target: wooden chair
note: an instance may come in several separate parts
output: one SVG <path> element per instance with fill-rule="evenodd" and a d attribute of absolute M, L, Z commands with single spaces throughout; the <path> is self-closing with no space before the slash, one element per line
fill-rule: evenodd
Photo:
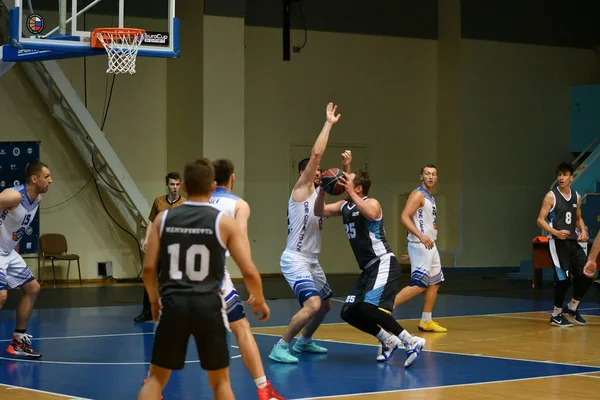
<path fill-rule="evenodd" d="M 61 234 L 45 234 L 40 236 L 39 240 L 38 263 L 38 278 L 41 278 L 40 271 L 40 261 L 44 266 L 47 259 L 51 259 L 54 281 L 54 288 L 56 283 L 55 261 L 68 261 L 67 280 L 69 276 L 71 261 L 77 261 L 80 285 L 82 284 L 80 265 L 80 257 L 76 254 L 67 254 L 68 248 L 66 238 Z"/>

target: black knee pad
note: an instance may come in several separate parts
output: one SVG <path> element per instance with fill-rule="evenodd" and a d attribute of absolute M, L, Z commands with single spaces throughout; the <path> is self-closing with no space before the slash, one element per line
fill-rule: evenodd
<path fill-rule="evenodd" d="M 340 316 L 343 320 L 347 322 L 348 317 L 349 315 L 349 311 L 348 311 L 350 306 L 346 304 L 342 307 L 340 314 Z"/>
<path fill-rule="evenodd" d="M 345 304 L 342 308 L 340 314 L 340 316 L 344 321 L 349 322 L 353 320 L 355 318 L 353 318 L 356 314 L 356 306 Z"/>

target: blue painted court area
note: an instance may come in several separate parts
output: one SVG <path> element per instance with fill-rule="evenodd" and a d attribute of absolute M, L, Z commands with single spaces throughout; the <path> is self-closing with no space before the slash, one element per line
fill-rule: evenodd
<path fill-rule="evenodd" d="M 20 360 L 11 358 L 3 352 L 0 362 L 0 383 L 91 399 L 134 399 L 148 370 L 153 338 L 153 323 L 134 325 L 130 319 L 138 312 L 138 307 L 116 307 L 55 309 L 36 310 L 28 331 L 34 335 L 34 347 L 44 355 L 42 360 Z M 281 394 L 289 399 L 423 388 L 488 382 L 600 371 L 600 367 L 591 367 L 426 351 L 412 369 L 406 370 L 403 366 L 405 353 L 399 350 L 391 361 L 383 364 L 375 362 L 376 346 L 326 342 L 329 352 L 325 355 L 300 355 L 301 362 L 296 365 L 275 364 L 266 357 L 278 337 L 256 334 L 256 339 L 262 355 L 267 375 Z M 451 316 L 548 310 L 552 303 L 521 299 L 482 298 L 446 295 L 439 298 L 438 316 Z M 199 367 L 194 340 L 189 345 L 185 370 L 174 372 L 164 393 L 165 399 L 212 399 L 205 373 Z M 235 338 L 231 334 L 231 376 L 234 391 L 238 399 L 256 399 L 255 386 L 235 346 Z M 294 300 L 270 301 L 273 317 L 266 326 L 286 325 L 297 306 Z M 0 346 L 7 346 L 14 326 L 14 311 L 0 312 Z M 422 304 L 417 301 L 396 312 L 402 314 L 397 318 L 416 318 Z M 341 303 L 336 302 L 326 322 L 338 322 Z M 582 304 L 582 307 L 598 308 L 598 304 Z M 251 323 L 257 327 L 254 317 L 250 316 Z"/>

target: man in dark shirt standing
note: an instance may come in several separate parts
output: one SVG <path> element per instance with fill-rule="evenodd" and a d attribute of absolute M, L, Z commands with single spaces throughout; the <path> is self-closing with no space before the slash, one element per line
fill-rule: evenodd
<path fill-rule="evenodd" d="M 145 236 L 141 243 L 141 250 L 145 253 L 148 241 L 152 228 L 152 222 L 160 212 L 176 207 L 184 203 L 186 199 L 180 195 L 179 191 L 181 183 L 181 175 L 177 172 L 170 172 L 165 176 L 165 181 L 168 191 L 166 195 L 156 197 L 153 203 L 147 224 Z M 142 323 L 152 320 L 148 295 L 144 288 L 143 307 L 141 312 L 134 320 L 135 323 Z"/>
<path fill-rule="evenodd" d="M 589 237 L 581 214 L 581 197 L 576 191 L 571 189 L 574 169 L 571 163 L 561 163 L 556 169 L 558 185 L 545 195 L 536 224 L 549 234 L 549 250 L 555 269 L 555 304 L 550 320 L 551 325 L 562 327 L 570 327 L 574 324 L 583 325 L 587 322 L 579 313 L 578 306 L 593 281 L 583 273 L 587 258 L 584 251 L 579 242 L 587 242 Z M 563 306 L 564 299 L 572 279 L 574 287 L 572 299 L 568 304 Z"/>

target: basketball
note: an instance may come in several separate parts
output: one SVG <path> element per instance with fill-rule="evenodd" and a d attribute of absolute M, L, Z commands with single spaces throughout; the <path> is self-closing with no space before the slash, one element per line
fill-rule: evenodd
<path fill-rule="evenodd" d="M 321 186 L 324 191 L 329 194 L 336 196 L 341 194 L 346 190 L 338 181 L 339 178 L 343 176 L 343 171 L 338 168 L 330 168 L 322 174 L 321 181 Z"/>

